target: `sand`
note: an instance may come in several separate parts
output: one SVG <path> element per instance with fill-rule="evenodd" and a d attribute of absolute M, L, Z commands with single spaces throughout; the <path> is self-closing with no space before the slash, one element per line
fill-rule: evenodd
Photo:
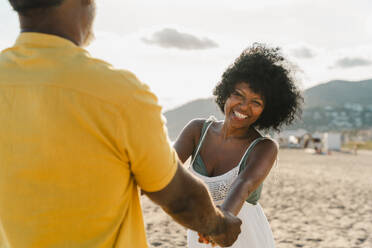
<path fill-rule="evenodd" d="M 372 152 L 359 152 L 357 156 L 346 153 L 334 152 L 330 155 L 317 155 L 309 154 L 302 150 L 280 150 L 278 165 L 274 167 L 266 181 L 260 202 L 271 225 L 277 248 L 303 247 L 315 248 L 372 248 Z M 186 229 L 176 223 L 157 206 L 145 197 L 142 198 L 148 240 L 151 247 L 186 247 Z"/>

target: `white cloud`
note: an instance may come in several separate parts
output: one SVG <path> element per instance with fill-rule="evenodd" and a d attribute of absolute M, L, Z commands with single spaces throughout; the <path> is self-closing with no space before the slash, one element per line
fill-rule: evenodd
<path fill-rule="evenodd" d="M 348 69 L 339 66 L 335 66 L 336 61 L 339 61 L 344 58 L 363 58 L 369 61 L 372 56 L 372 44 L 330 49 L 303 42 L 304 43 L 287 44 L 283 49 L 286 55 L 292 61 L 301 69 L 302 73 L 298 74 L 303 83 L 305 89 L 316 85 L 320 83 L 324 83 L 336 79 L 355 81 L 370 78 L 372 78 L 372 65 L 348 67 Z M 303 59 L 295 56 L 290 52 L 294 49 L 300 48 L 304 46 L 312 50 L 317 55 L 310 59 Z"/>
<path fill-rule="evenodd" d="M 336 61 L 334 67 L 345 68 L 350 68 L 363 66 L 367 66 L 372 65 L 372 60 L 360 57 L 345 57 Z"/>
<path fill-rule="evenodd" d="M 141 39 L 145 44 L 156 45 L 165 48 L 175 48 L 183 50 L 200 50 L 214 48 L 218 47 L 218 44 L 214 41 L 206 37 L 200 38 L 194 35 L 188 33 L 180 32 L 178 30 L 171 28 L 165 28 L 152 34 L 152 36 L 148 38 L 144 37 Z"/>
<path fill-rule="evenodd" d="M 315 52 L 311 49 L 307 47 L 300 47 L 291 50 L 291 53 L 294 57 L 302 59 L 308 59 L 312 58 L 316 56 Z"/>
<path fill-rule="evenodd" d="M 108 32 L 96 32 L 96 39 L 88 49 L 94 57 L 100 58 L 112 63 L 115 67 L 129 70 L 136 74 L 140 80 L 148 84 L 160 99 L 161 103 L 166 104 L 167 109 L 197 98 L 208 97 L 212 95 L 212 89 L 218 81 L 223 71 L 235 58 L 235 53 L 231 53 L 231 49 L 220 48 L 209 50 L 191 50 L 165 49 L 155 46 L 149 46 L 141 42 L 140 39 L 149 30 L 142 30 L 138 32 L 123 36 Z"/>

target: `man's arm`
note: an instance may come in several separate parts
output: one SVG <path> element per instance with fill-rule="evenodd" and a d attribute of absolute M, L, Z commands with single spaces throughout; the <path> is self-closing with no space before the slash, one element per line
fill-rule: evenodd
<path fill-rule="evenodd" d="M 139 186 L 149 198 L 159 205 L 179 223 L 189 228 L 212 236 L 217 235 L 217 243 L 223 246 L 232 244 L 236 239 L 240 231 L 241 221 L 233 215 L 227 212 L 221 211 L 215 208 L 207 189 L 201 181 L 197 179 L 188 172 L 179 164 L 177 156 L 170 144 L 167 134 L 165 125 L 165 121 L 161 113 L 161 107 L 157 101 L 157 97 L 151 92 L 147 86 L 142 84 L 131 74 L 125 73 L 122 76 L 133 83 L 126 90 L 124 108 L 121 108 L 122 124 L 123 128 L 120 128 L 118 134 L 122 144 L 122 152 L 126 154 L 130 162 L 130 170 Z"/>
<path fill-rule="evenodd" d="M 177 172 L 171 182 L 162 190 L 155 192 L 144 192 L 148 197 L 163 208 L 169 215 L 173 217 L 175 221 L 188 228 L 199 232 L 212 238 L 218 236 L 220 246 L 229 246 L 233 244 L 240 232 L 241 221 L 230 213 L 222 211 L 215 207 L 213 203 L 210 195 L 205 185 L 198 179 L 191 175 L 188 171 L 184 169 L 182 165 L 178 164 Z"/>

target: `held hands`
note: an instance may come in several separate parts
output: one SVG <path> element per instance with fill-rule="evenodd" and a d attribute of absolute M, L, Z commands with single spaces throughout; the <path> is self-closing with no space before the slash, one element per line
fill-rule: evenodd
<path fill-rule="evenodd" d="M 204 234 L 198 233 L 199 237 L 198 242 L 199 240 L 199 243 L 207 244 L 211 244 L 212 247 L 215 247 L 216 246 L 216 242 L 215 244 L 209 237 L 202 235 Z"/>
<path fill-rule="evenodd" d="M 227 247 L 232 245 L 236 240 L 241 231 L 240 227 L 242 223 L 241 220 L 229 212 L 219 207 L 219 208 L 223 214 L 223 221 L 221 225 L 222 231 L 221 233 L 214 235 L 205 236 L 205 235 L 199 233 L 199 242 L 202 243 L 208 244 L 209 242 L 213 247 L 217 245 L 218 245 L 222 247 Z"/>

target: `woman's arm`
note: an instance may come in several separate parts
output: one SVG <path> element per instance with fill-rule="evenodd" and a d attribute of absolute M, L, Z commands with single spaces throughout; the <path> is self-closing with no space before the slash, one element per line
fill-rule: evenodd
<path fill-rule="evenodd" d="M 269 173 L 277 157 L 278 148 L 275 142 L 269 139 L 265 139 L 256 144 L 246 162 L 246 166 L 244 170 L 240 173 L 238 177 L 233 184 L 229 193 L 221 207 L 221 208 L 230 212 L 237 215 L 242 207 L 244 202 L 253 191 L 257 189 L 260 184 L 262 183 Z"/>
<path fill-rule="evenodd" d="M 205 119 L 195 119 L 191 121 L 183 128 L 183 129 L 174 144 L 174 147 L 177 153 L 179 158 L 182 162 L 184 164 L 187 160 L 192 154 L 196 147 L 199 140 L 202 127 L 205 121 Z"/>

